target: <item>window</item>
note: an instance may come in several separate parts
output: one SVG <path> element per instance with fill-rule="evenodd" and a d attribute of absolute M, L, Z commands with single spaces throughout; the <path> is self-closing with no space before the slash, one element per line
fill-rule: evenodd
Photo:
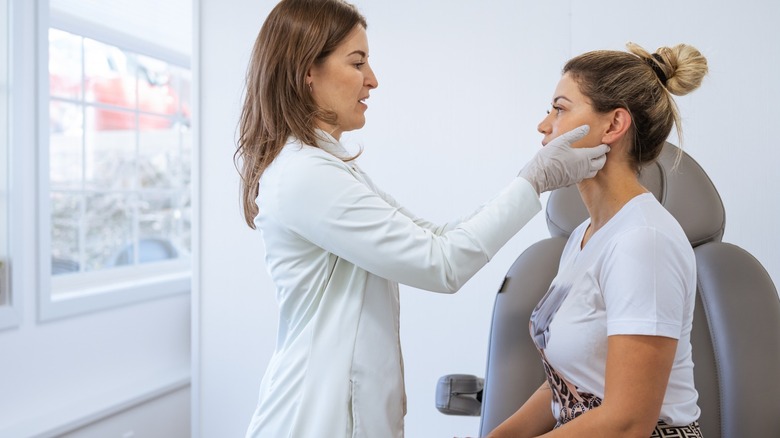
<path fill-rule="evenodd" d="M 45 81 L 49 96 L 41 110 L 41 133 L 46 133 L 40 156 L 45 158 L 40 207 L 47 219 L 41 222 L 41 267 L 50 266 L 49 271 L 40 273 L 47 292 L 41 311 L 44 319 L 189 289 L 190 252 L 192 135 L 191 130 L 191 74 L 189 68 L 191 2 L 182 0 L 167 2 L 130 0 L 103 2 L 91 0 L 50 0 L 49 15 L 40 18 L 48 21 L 41 46 L 48 54 L 48 69 Z M 149 17 L 156 17 L 166 23 L 154 23 Z"/>

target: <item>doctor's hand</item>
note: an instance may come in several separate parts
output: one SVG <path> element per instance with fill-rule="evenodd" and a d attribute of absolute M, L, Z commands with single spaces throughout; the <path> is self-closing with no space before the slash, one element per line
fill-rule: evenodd
<path fill-rule="evenodd" d="M 548 191 L 578 183 L 584 179 L 593 177 L 604 165 L 606 161 L 606 153 L 610 150 L 609 146 L 604 144 L 591 148 L 572 148 L 571 145 L 585 136 L 590 129 L 586 124 L 568 132 L 554 139 L 540 150 L 532 160 L 520 171 L 519 176 L 529 181 L 539 194 Z"/>

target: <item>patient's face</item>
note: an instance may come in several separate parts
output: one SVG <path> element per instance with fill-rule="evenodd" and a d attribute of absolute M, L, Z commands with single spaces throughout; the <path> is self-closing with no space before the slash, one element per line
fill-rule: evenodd
<path fill-rule="evenodd" d="M 542 144 L 545 145 L 560 135 L 582 125 L 586 124 L 590 126 L 590 130 L 587 136 L 571 145 L 575 147 L 593 147 L 601 144 L 603 135 L 609 125 L 606 116 L 594 111 L 588 98 L 582 94 L 576 81 L 571 78 L 569 74 L 565 74 L 559 82 L 552 99 L 552 107 L 547 115 L 538 126 L 538 131 L 544 135 Z"/>

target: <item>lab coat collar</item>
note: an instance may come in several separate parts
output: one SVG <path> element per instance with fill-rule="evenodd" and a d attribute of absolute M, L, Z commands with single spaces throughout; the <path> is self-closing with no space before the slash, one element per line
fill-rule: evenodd
<path fill-rule="evenodd" d="M 340 159 L 345 160 L 351 158 L 351 156 L 340 142 L 324 130 L 318 129 L 316 130 L 317 138 L 317 147 L 322 149 Z"/>

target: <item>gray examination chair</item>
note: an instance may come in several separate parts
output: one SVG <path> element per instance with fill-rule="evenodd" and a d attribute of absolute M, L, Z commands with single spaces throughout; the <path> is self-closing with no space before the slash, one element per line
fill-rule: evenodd
<path fill-rule="evenodd" d="M 722 242 L 725 225 L 724 209 L 720 198 L 709 177 L 691 157 L 684 153 L 677 168 L 672 170 L 679 149 L 667 142 L 658 161 L 642 171 L 641 181 L 680 222 L 695 251 L 698 274 L 698 288 L 692 336 L 695 380 L 702 412 L 699 422 L 705 438 L 759 438 L 780 437 L 780 300 L 773 282 L 761 264 L 746 251 L 732 244 Z M 485 379 L 469 375 L 446 375 L 439 380 L 436 391 L 436 407 L 445 414 L 481 416 L 480 436 L 484 436 L 516 411 L 544 380 L 540 358 L 530 338 L 528 324 L 531 312 L 546 291 L 557 271 L 560 256 L 568 235 L 588 216 L 575 186 L 551 192 L 546 209 L 548 227 L 552 236 L 531 246 L 516 259 L 496 296 L 491 326 Z"/>

